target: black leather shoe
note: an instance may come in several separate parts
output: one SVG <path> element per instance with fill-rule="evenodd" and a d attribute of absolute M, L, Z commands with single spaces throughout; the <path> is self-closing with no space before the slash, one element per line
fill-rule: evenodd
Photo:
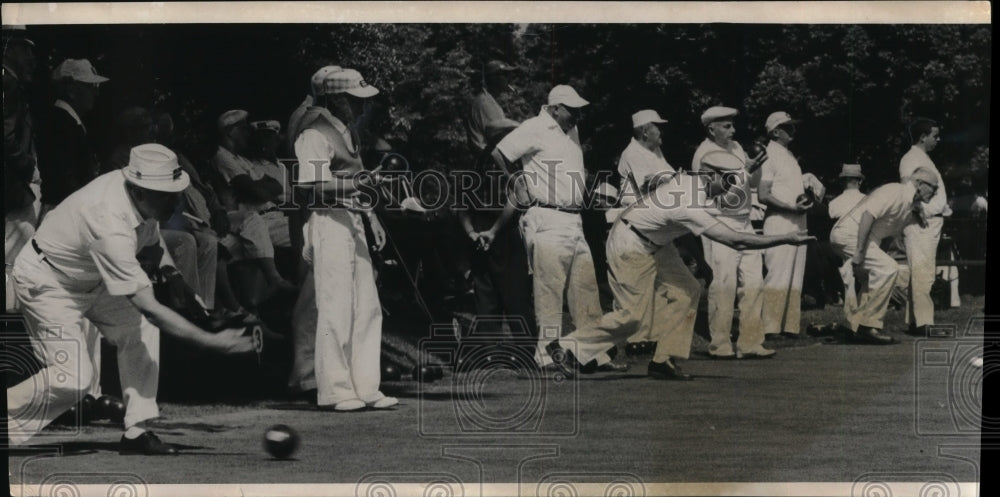
<path fill-rule="evenodd" d="M 666 362 L 659 363 L 651 361 L 648 366 L 647 375 L 654 378 L 659 379 L 689 381 L 693 379 L 691 375 L 684 373 L 675 365 L 670 360 L 664 361 Z"/>
<path fill-rule="evenodd" d="M 877 329 L 869 327 L 861 326 L 855 334 L 854 338 L 856 342 L 864 344 L 875 345 L 888 345 L 898 343 L 895 339 L 889 336 L 883 334 Z"/>
<path fill-rule="evenodd" d="M 617 364 L 613 361 L 600 365 L 597 364 L 596 359 L 593 359 L 579 368 L 579 372 L 583 374 L 604 373 L 608 372 L 621 373 L 629 371 L 629 364 Z"/>
<path fill-rule="evenodd" d="M 554 364 L 560 373 L 561 373 L 567 378 L 573 378 L 579 368 L 579 363 L 572 352 L 563 348 L 559 344 L 557 339 L 546 346 L 546 351 L 552 359 Z"/>
<path fill-rule="evenodd" d="M 155 434 L 150 431 L 146 431 L 138 437 L 134 439 L 128 439 L 123 435 L 120 441 L 119 454 L 122 455 L 177 455 L 179 450 L 173 445 L 162 442 Z"/>

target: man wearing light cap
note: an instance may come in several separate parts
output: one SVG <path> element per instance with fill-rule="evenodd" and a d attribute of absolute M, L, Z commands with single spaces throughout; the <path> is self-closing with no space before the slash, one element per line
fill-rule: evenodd
<path fill-rule="evenodd" d="M 487 145 L 486 128 L 489 123 L 506 119 L 505 112 L 494 98 L 510 90 L 508 75 L 514 68 L 499 60 L 490 60 L 482 71 L 482 80 L 478 91 L 469 102 L 465 123 L 467 134 L 467 141 L 473 156 L 477 158 Z"/>
<path fill-rule="evenodd" d="M 387 409 L 398 404 L 398 400 L 379 392 L 382 315 L 364 223 L 370 223 L 376 249 L 381 250 L 386 241 L 384 228 L 364 198 L 374 193 L 372 176 L 364 174 L 357 134 L 351 127 L 362 110 L 363 99 L 375 96 L 380 92 L 364 80 L 359 72 L 352 68 L 327 74 L 314 106 L 308 108 L 301 121 L 301 130 L 295 140 L 295 151 L 299 164 L 294 181 L 296 186 L 317 195 L 316 205 L 325 206 L 313 211 L 304 228 L 305 244 L 303 255 L 313 268 L 303 285 L 313 287 L 302 292 L 297 308 L 315 308 L 317 313 L 314 341 L 314 380 L 317 390 L 317 403 L 320 408 L 338 411 L 356 411 L 364 408 Z M 306 369 L 299 352 L 308 350 L 301 342 L 310 338 L 306 330 L 296 329 L 296 375 Z M 303 303 L 303 299 L 314 299 L 314 306 Z M 306 390 L 309 385 L 298 385 Z"/>
<path fill-rule="evenodd" d="M 860 191 L 860 186 L 864 179 L 861 166 L 858 164 L 843 164 L 841 172 L 838 177 L 841 181 L 843 185 L 843 192 L 829 202 L 828 209 L 829 217 L 835 221 L 847 214 L 853 207 L 865 197 L 865 194 Z"/>
<path fill-rule="evenodd" d="M 525 243 L 533 278 L 536 319 L 540 330 L 536 360 L 544 367 L 551 362 L 544 348 L 552 340 L 562 335 L 562 314 L 564 293 L 574 325 L 578 328 L 589 326 L 597 322 L 602 314 L 592 256 L 583 232 L 581 215 L 586 179 L 582 150 L 574 132 L 584 106 L 589 104 L 569 85 L 557 85 L 550 91 L 547 103 L 536 116 L 527 120 L 501 140 L 492 154 L 494 162 L 503 170 L 512 173 L 512 163 L 521 160 L 524 165 L 521 177 L 530 205 L 519 221 Z M 604 357 L 599 363 L 609 363 L 611 358 Z"/>
<path fill-rule="evenodd" d="M 659 180 L 672 176 L 675 171 L 667 162 L 662 153 L 662 132 L 659 125 L 667 123 L 655 110 L 645 109 L 632 114 L 632 138 L 620 157 L 618 165 L 618 172 L 621 180 L 619 193 L 621 208 L 609 209 L 606 213 L 606 218 L 609 223 L 613 223 L 625 208 L 635 203 L 641 195 L 653 189 Z M 629 337 L 629 347 L 652 343 L 654 323 L 649 315 L 638 332 Z M 663 322 L 659 326 L 666 326 Z"/>
<path fill-rule="evenodd" d="M 912 146 L 900 161 L 899 170 L 901 181 L 905 182 L 918 168 L 926 169 L 936 176 L 939 187 L 932 198 L 922 201 L 918 207 L 923 222 L 907 226 L 903 233 L 907 256 L 910 267 L 910 298 L 908 302 L 907 322 L 909 322 L 912 334 L 919 336 L 926 336 L 926 327 L 934 324 L 934 305 L 929 293 L 935 278 L 936 270 L 937 249 L 945 217 L 950 216 L 951 212 L 943 182 L 940 173 L 928 154 L 936 148 L 940 140 L 940 126 L 930 119 L 918 118 L 910 125 L 909 130 Z"/>
<path fill-rule="evenodd" d="M 880 242 L 885 238 L 899 235 L 908 225 L 921 222 L 914 206 L 932 199 L 940 185 L 938 177 L 932 170 L 919 168 L 910 173 L 906 182 L 886 184 L 874 190 L 837 222 L 831 231 L 830 240 L 832 248 L 848 262 L 841 268 L 841 275 L 847 288 L 844 310 L 856 341 L 877 345 L 891 344 L 896 342 L 893 338 L 880 333 L 898 271 L 897 261 L 880 249 Z"/>
<path fill-rule="evenodd" d="M 178 449 L 159 440 L 152 432 L 146 431 L 146 422 L 159 416 L 156 402 L 159 368 L 159 331 L 163 331 L 195 345 L 223 353 L 245 353 L 253 351 L 252 338 L 242 336 L 243 330 L 231 329 L 213 334 L 199 328 L 155 300 L 150 280 L 136 255 L 151 252 L 163 253 L 162 259 L 149 261 L 163 274 L 175 272 L 159 233 L 158 222 L 169 218 L 190 178 L 179 167 L 175 154 L 161 145 L 148 144 L 133 147 L 128 167 L 103 174 L 68 197 L 45 217 L 33 239 L 17 258 L 12 274 L 32 342 L 46 366 L 28 379 L 8 389 L 8 430 L 11 443 L 21 444 L 37 434 L 56 417 L 79 401 L 89 386 L 94 372 L 87 357 L 95 352 L 89 348 L 80 323 L 86 317 L 117 350 L 119 370 L 126 407 L 125 430 L 119 448 L 121 454 L 174 455 Z"/>
<path fill-rule="evenodd" d="M 13 288 L 9 278 L 9 272 L 17 255 L 34 233 L 38 221 L 34 205 L 37 195 L 39 177 L 34 139 L 34 120 L 29 106 L 27 85 L 33 80 L 36 64 L 33 42 L 24 36 L 25 27 L 4 25 L 3 30 L 4 49 L 3 53 L 4 171 L 5 255 L 5 310 L 14 310 L 15 304 Z"/>
<path fill-rule="evenodd" d="M 764 336 L 761 321 L 762 312 L 763 258 L 760 250 L 735 250 L 729 245 L 702 236 L 705 259 L 712 271 L 713 277 L 708 289 L 708 312 L 711 341 L 709 347 L 709 357 L 720 359 L 772 357 L 775 351 L 763 347 Z M 749 159 L 743 148 L 734 138 L 735 133 L 734 120 L 739 111 L 732 108 L 717 106 L 708 108 L 700 118 L 708 136 L 695 151 L 692 162 L 692 172 L 709 171 L 712 165 L 702 162 L 708 153 L 730 153 L 744 164 L 743 168 L 730 174 L 728 178 L 736 183 L 731 191 L 716 197 L 707 210 L 734 232 L 755 233 L 750 221 L 752 197 L 751 178 L 767 157 L 763 155 Z M 734 302 L 739 298 L 739 337 L 734 351 L 731 336 L 734 313 Z"/>
<path fill-rule="evenodd" d="M 57 98 L 39 138 L 39 170 L 42 182 L 41 189 L 42 216 L 68 196 L 98 176 L 100 168 L 82 119 L 94 108 L 100 85 L 109 79 L 99 75 L 87 59 L 66 59 L 56 67 L 52 74 L 52 80 L 55 85 Z"/>
<path fill-rule="evenodd" d="M 702 177 L 680 174 L 664 179 L 652 193 L 627 209 L 613 226 L 607 243 L 610 285 L 615 296 L 616 310 L 603 316 L 598 325 L 577 330 L 549 345 L 548 351 L 563 374 L 569 376 L 593 367 L 596 357 L 625 340 L 638 329 L 643 315 L 652 314 L 654 323 L 669 323 L 656 331 L 657 347 L 646 373 L 653 378 L 671 380 L 691 380 L 691 376 L 681 371 L 675 361 L 689 357 L 694 325 L 701 287 L 682 261 L 672 240 L 687 233 L 704 236 L 739 250 L 767 247 L 785 243 L 800 244 L 812 239 L 804 233 L 789 233 L 778 235 L 757 235 L 750 232 L 735 231 L 704 210 L 705 198 L 713 198 L 733 188 L 733 184 L 724 180 L 725 175 L 743 169 L 743 163 L 730 155 L 714 154 L 705 158 L 705 165 L 711 173 Z"/>
<path fill-rule="evenodd" d="M 794 138 L 796 121 L 785 112 L 773 112 L 767 119 L 765 125 L 770 141 L 766 148 L 767 158 L 763 165 L 758 193 L 760 201 L 768 207 L 763 227 L 765 235 L 803 231 L 807 229 L 806 212 L 813 204 L 805 193 L 804 178 L 797 160 L 787 148 Z M 801 298 L 807 250 L 806 246 L 781 245 L 764 250 L 764 263 L 767 269 L 764 284 L 762 323 L 765 336 L 772 339 L 785 339 L 798 338 L 801 324 Z"/>
<path fill-rule="evenodd" d="M 341 66 L 333 65 L 328 65 L 320 68 L 310 77 L 310 92 L 292 113 L 288 121 L 286 141 L 287 140 L 288 154 L 294 155 L 294 141 L 300 131 L 301 120 L 307 109 L 314 105 L 315 97 L 323 92 L 324 81 L 329 74 L 342 70 Z"/>

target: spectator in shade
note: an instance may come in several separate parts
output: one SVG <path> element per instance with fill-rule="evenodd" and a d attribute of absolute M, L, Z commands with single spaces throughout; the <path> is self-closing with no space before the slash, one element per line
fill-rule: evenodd
<path fill-rule="evenodd" d="M 17 255 L 34 233 L 38 221 L 34 203 L 36 199 L 38 177 L 37 160 L 34 139 L 34 125 L 28 102 L 26 86 L 32 82 L 36 65 L 33 42 L 24 36 L 24 28 L 17 29 L 4 25 L 3 30 L 4 52 L 3 57 L 4 175 L 5 251 L 5 310 L 12 310 L 16 307 L 12 283 L 8 276 Z"/>
<path fill-rule="evenodd" d="M 262 271 L 264 285 L 275 291 L 294 291 L 295 287 L 280 275 L 274 260 L 276 246 L 290 247 L 288 220 L 273 202 L 282 192 L 282 185 L 272 178 L 264 176 L 245 155 L 249 150 L 251 133 L 247 112 L 242 110 L 232 110 L 224 113 L 216 120 L 221 142 L 212 161 L 213 174 L 217 175 L 220 201 L 227 209 L 230 222 L 235 232 L 241 235 L 235 244 L 223 244 L 235 260 L 253 259 Z M 255 288 L 250 294 L 259 295 Z"/>
<path fill-rule="evenodd" d="M 101 169 L 82 119 L 93 109 L 101 85 L 109 79 L 99 75 L 88 59 L 66 59 L 51 73 L 57 99 L 49 113 L 39 136 L 39 170 L 42 182 L 41 193 L 42 212 L 41 217 L 68 196 L 97 177 Z"/>
<path fill-rule="evenodd" d="M 482 73 L 482 80 L 479 89 L 469 102 L 465 125 L 467 133 L 467 142 L 474 157 L 478 156 L 486 147 L 487 143 L 486 128 L 492 122 L 507 119 L 504 111 L 494 98 L 510 90 L 509 81 L 509 73 L 515 69 L 500 60 L 491 60 L 485 66 Z"/>

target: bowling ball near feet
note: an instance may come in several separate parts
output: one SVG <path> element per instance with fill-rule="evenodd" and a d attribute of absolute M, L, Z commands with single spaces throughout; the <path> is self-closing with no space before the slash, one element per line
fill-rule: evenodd
<path fill-rule="evenodd" d="M 92 419 L 102 419 L 114 420 L 118 410 L 117 404 L 121 404 L 123 409 L 124 404 L 119 398 L 109 395 L 104 395 L 97 400 L 95 406 L 95 414 Z"/>
<path fill-rule="evenodd" d="M 291 457 L 297 449 L 300 441 L 299 436 L 295 430 L 286 425 L 279 424 L 270 427 L 265 431 L 263 439 L 263 445 L 266 452 L 276 459 L 287 459 Z"/>
<path fill-rule="evenodd" d="M 82 419 L 78 417 L 78 406 L 74 405 L 60 415 L 52 421 L 52 425 L 67 426 L 77 426 L 78 424 L 82 424 Z"/>
<path fill-rule="evenodd" d="M 93 420 L 99 419 L 97 401 L 93 396 L 87 394 L 82 398 L 79 406 L 81 413 L 83 424 L 87 424 Z"/>
<path fill-rule="evenodd" d="M 126 412 L 126 406 L 122 400 L 112 397 L 112 400 L 107 412 L 107 419 L 117 423 L 123 423 Z"/>
<path fill-rule="evenodd" d="M 388 364 L 382 366 L 381 381 L 397 381 L 401 379 L 402 373 L 397 365 Z"/>

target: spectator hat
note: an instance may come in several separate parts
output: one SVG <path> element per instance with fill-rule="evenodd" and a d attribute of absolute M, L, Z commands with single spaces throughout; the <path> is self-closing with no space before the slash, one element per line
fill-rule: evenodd
<path fill-rule="evenodd" d="M 486 64 L 485 69 L 486 74 L 495 74 L 497 73 L 514 71 L 515 68 L 499 60 L 491 60 Z"/>
<path fill-rule="evenodd" d="M 217 125 L 220 130 L 223 130 L 240 122 L 248 119 L 248 112 L 240 109 L 233 109 L 225 112 L 221 114 L 217 121 Z"/>
<path fill-rule="evenodd" d="M 864 179 L 861 167 L 859 164 L 842 164 L 842 170 L 839 175 L 839 178 L 855 178 Z"/>
<path fill-rule="evenodd" d="M 791 123 L 793 124 L 800 121 L 794 119 L 786 112 L 780 111 L 770 114 L 766 120 L 766 129 L 768 133 L 782 125 Z"/>
<path fill-rule="evenodd" d="M 731 171 L 742 170 L 744 167 L 744 163 L 740 158 L 733 154 L 725 151 L 708 152 L 701 160 L 701 165 L 717 171 Z"/>
<path fill-rule="evenodd" d="M 367 98 L 378 94 L 379 90 L 368 84 L 357 70 L 351 69 L 342 69 L 342 70 L 328 74 L 324 80 L 324 93 L 329 94 L 346 93 L 359 98 Z"/>
<path fill-rule="evenodd" d="M 261 121 L 255 121 L 250 123 L 251 127 L 255 130 L 260 131 L 264 130 L 268 130 L 272 131 L 276 133 L 280 133 L 281 127 L 280 123 L 276 120 L 265 120 Z"/>
<path fill-rule="evenodd" d="M 648 109 L 644 110 L 640 110 L 632 115 L 632 126 L 635 128 L 650 123 L 666 123 L 667 121 L 661 118 L 655 110 Z"/>
<path fill-rule="evenodd" d="M 579 108 L 588 105 L 588 101 L 584 99 L 569 85 L 558 85 L 553 87 L 548 96 L 548 105 L 557 105 L 561 104 L 573 108 Z"/>
<path fill-rule="evenodd" d="M 738 109 L 721 106 L 713 106 L 704 111 L 700 118 L 703 125 L 707 125 L 717 120 L 730 119 L 734 118 L 738 113 Z"/>
<path fill-rule="evenodd" d="M 341 66 L 331 65 L 330 65 L 319 68 L 310 78 L 313 95 L 320 95 L 325 94 L 324 89 L 324 83 L 327 77 L 331 74 L 342 70 Z"/>
<path fill-rule="evenodd" d="M 99 75 L 88 59 L 66 59 L 57 66 L 53 72 L 52 76 L 53 80 L 71 79 L 79 82 L 86 83 L 99 84 L 108 81 L 110 79 Z"/>
<path fill-rule="evenodd" d="M 189 176 L 180 168 L 176 154 L 166 147 L 153 143 L 149 143 L 136 146 L 131 149 L 129 163 L 122 170 L 127 181 L 145 189 L 157 191 L 174 193 L 183 191 L 190 183 Z"/>

